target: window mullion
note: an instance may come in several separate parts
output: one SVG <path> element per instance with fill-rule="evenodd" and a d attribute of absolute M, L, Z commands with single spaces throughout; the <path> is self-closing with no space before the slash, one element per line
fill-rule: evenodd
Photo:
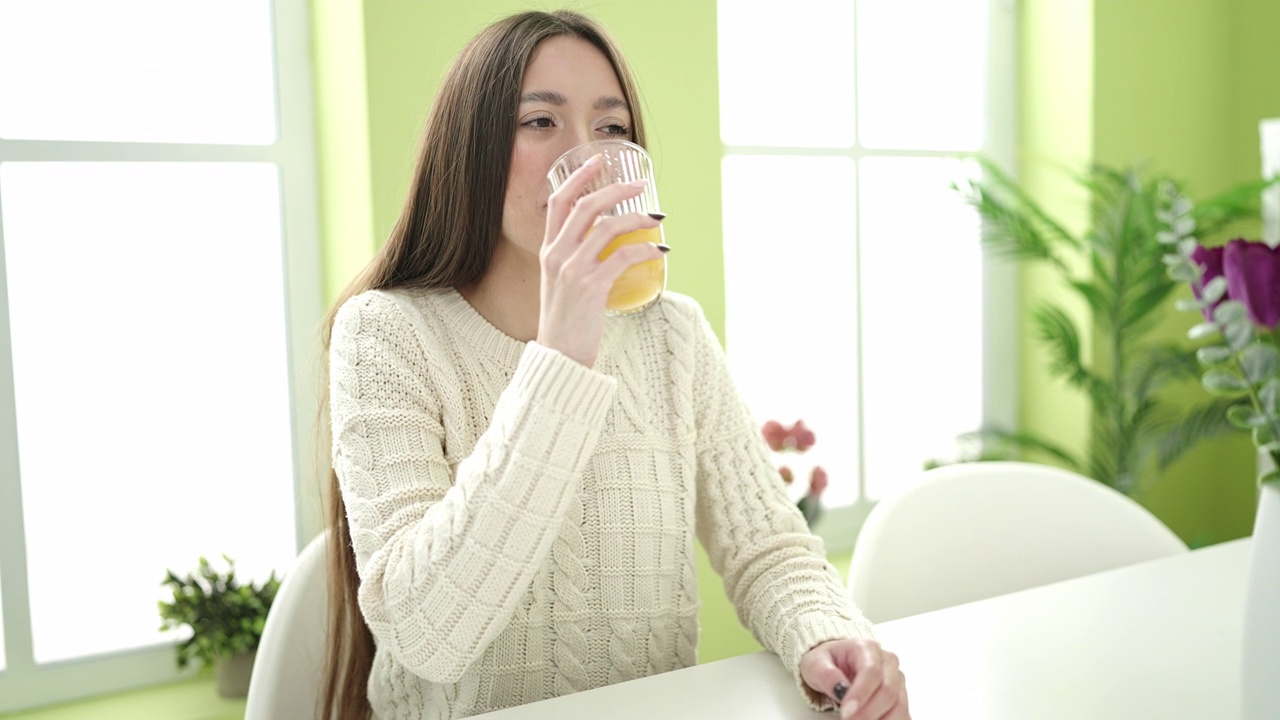
<path fill-rule="evenodd" d="M 21 489 L 18 479 L 19 470 L 14 379 L 6 285 L 0 285 L 0 607 L 3 611 L 0 616 L 4 631 L 5 670 L 0 675 L 0 688 L 11 677 L 27 675 L 34 669 L 32 637 L 28 602 L 25 541 Z M 6 276 L 3 226 L 0 222 L 0 283 Z M 4 216 L 0 207 L 0 220 Z"/>

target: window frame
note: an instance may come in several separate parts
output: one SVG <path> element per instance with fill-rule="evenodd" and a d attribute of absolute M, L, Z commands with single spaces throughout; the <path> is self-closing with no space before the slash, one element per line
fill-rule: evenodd
<path fill-rule="evenodd" d="M 871 157 L 971 158 L 981 153 L 1005 168 L 1014 168 L 1017 144 L 1017 0 L 988 0 L 988 80 L 985 110 L 987 120 L 981 151 L 974 153 L 868 148 L 861 145 L 859 137 L 847 148 L 736 145 L 722 144 L 721 159 L 731 156 L 849 157 L 855 163 L 859 184 L 863 159 Z M 983 423 L 1005 427 L 1016 427 L 1018 396 L 1018 281 L 1016 264 L 984 252 L 983 315 Z M 828 551 L 851 551 L 861 527 L 877 502 L 867 497 L 864 455 L 859 451 L 857 498 L 849 505 L 827 507 L 812 531 L 823 539 Z M 855 333 L 859 362 L 857 367 L 859 448 L 864 444 L 865 417 L 862 405 L 863 375 L 861 325 L 860 315 Z M 847 0 L 855 5 L 850 33 L 856 34 L 857 0 Z M 855 79 L 853 92 L 855 113 L 859 102 Z M 855 38 L 853 68 L 856 77 L 858 66 Z M 860 287 L 857 306 L 862 307 Z M 860 198 L 855 195 L 855 214 Z"/>
<path fill-rule="evenodd" d="M 310 21 L 307 0 L 270 0 L 277 130 L 275 142 L 265 145 L 19 140 L 0 138 L 0 161 L 71 162 L 257 162 L 274 164 L 279 170 L 288 358 L 296 545 L 298 550 L 321 529 L 320 453 L 323 440 L 315 430 L 319 411 L 321 328 L 324 312 L 317 194 L 316 145 L 310 45 Z M 177 671 L 172 643 L 39 665 L 34 661 L 18 449 L 11 332 L 3 228 L 0 223 L 0 602 L 3 608 L 5 667 L 0 673 L 0 713 L 73 700 L 189 676 L 195 670 Z"/>

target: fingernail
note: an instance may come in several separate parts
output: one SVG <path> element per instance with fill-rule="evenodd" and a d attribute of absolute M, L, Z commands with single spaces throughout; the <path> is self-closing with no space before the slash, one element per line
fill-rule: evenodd
<path fill-rule="evenodd" d="M 858 705 L 857 701 L 851 701 L 848 704 L 844 705 L 840 708 L 841 718 L 846 720 L 854 715 L 858 709 Z"/>
<path fill-rule="evenodd" d="M 668 253 L 671 248 L 664 243 L 656 245 L 657 249 L 663 253 Z"/>
<path fill-rule="evenodd" d="M 842 701 L 848 689 L 848 685 L 844 682 L 838 682 L 832 691 L 837 701 Z"/>
<path fill-rule="evenodd" d="M 647 180 L 637 180 L 629 183 L 630 186 L 636 189 L 643 189 L 647 184 Z"/>
<path fill-rule="evenodd" d="M 592 167 L 599 164 L 601 160 L 602 156 L 599 154 L 591 156 L 588 160 L 583 163 L 583 167 Z"/>
<path fill-rule="evenodd" d="M 667 216 L 666 213 L 658 212 L 651 212 L 647 213 L 650 217 L 654 219 L 659 221 L 663 220 Z"/>

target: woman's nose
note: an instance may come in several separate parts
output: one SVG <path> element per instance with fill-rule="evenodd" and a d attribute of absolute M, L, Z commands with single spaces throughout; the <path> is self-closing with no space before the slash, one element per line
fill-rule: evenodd
<path fill-rule="evenodd" d="M 565 151 L 584 144 L 594 139 L 590 126 L 576 128 L 570 133 L 568 139 L 571 144 L 566 147 Z"/>

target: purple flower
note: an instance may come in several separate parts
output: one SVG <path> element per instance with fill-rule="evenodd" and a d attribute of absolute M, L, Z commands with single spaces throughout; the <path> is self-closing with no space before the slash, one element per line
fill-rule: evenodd
<path fill-rule="evenodd" d="M 1211 280 L 1224 274 L 1224 250 L 1222 246 L 1210 248 L 1199 246 L 1192 252 L 1192 260 L 1203 269 L 1199 286 L 1192 285 L 1197 300 L 1201 299 L 1201 289 L 1209 284 Z M 1207 322 L 1213 322 L 1213 313 L 1217 306 L 1228 297 L 1224 296 L 1211 305 L 1202 308 L 1202 313 Z"/>
<path fill-rule="evenodd" d="M 1273 331 L 1280 322 L 1280 248 L 1270 248 L 1265 243 L 1233 239 L 1227 245 L 1222 257 L 1222 272 L 1227 280 L 1229 298 L 1244 304 L 1251 322 Z"/>

